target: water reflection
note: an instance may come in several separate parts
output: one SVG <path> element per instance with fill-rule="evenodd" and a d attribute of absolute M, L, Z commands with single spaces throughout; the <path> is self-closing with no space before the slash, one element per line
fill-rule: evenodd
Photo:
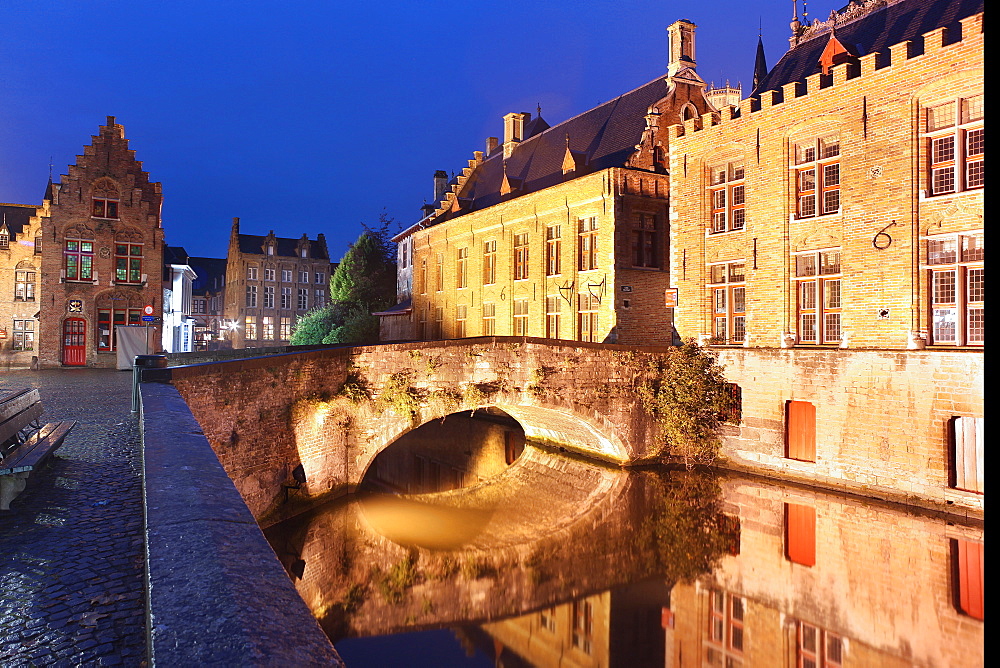
<path fill-rule="evenodd" d="M 893 507 L 752 478 L 659 470 L 621 471 L 527 447 L 510 467 L 496 437 L 491 437 L 500 474 L 463 489 L 423 495 L 364 495 L 339 502 L 268 529 L 266 534 L 306 601 L 350 665 L 419 665 L 412 651 L 432 637 L 450 657 L 444 665 L 478 665 L 527 666 L 774 666 L 983 665 L 983 532 L 981 526 L 958 524 Z M 408 448 L 401 460 L 414 462 L 420 448 Z M 391 647 L 403 648 L 395 661 L 385 658 Z"/>

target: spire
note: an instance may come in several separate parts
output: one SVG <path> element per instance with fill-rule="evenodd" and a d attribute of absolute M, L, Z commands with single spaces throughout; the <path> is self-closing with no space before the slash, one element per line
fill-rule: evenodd
<path fill-rule="evenodd" d="M 766 64 L 765 54 L 761 36 L 759 34 L 754 67 L 752 91 L 756 92 L 766 76 L 768 71 Z"/>

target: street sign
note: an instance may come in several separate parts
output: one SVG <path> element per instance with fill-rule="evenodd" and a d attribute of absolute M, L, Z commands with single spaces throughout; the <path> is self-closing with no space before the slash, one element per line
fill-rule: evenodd
<path fill-rule="evenodd" d="M 154 313 L 154 307 L 151 305 L 146 305 L 143 310 L 144 315 L 147 316 L 152 316 Z"/>
<path fill-rule="evenodd" d="M 665 307 L 670 308 L 676 308 L 678 304 L 678 288 L 667 288 L 665 291 Z"/>
<path fill-rule="evenodd" d="M 145 315 L 141 317 L 143 321 L 150 322 L 155 321 L 155 316 Z"/>

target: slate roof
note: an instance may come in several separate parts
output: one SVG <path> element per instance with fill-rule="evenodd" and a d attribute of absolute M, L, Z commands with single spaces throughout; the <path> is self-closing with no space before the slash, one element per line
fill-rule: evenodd
<path fill-rule="evenodd" d="M 37 213 L 37 207 L 32 205 L 8 204 L 0 204 L 0 225 L 5 221 L 12 238 L 18 238 L 24 229 L 28 226 L 30 218 Z"/>
<path fill-rule="evenodd" d="M 880 51 L 888 57 L 890 46 L 908 40 L 912 41 L 918 53 L 922 51 L 924 33 L 943 26 L 949 27 L 947 39 L 951 43 L 961 39 L 961 19 L 983 12 L 984 0 L 902 0 L 877 9 L 849 23 L 835 26 L 835 33 L 838 40 L 857 57 Z M 751 95 L 770 90 L 780 91 L 783 85 L 797 81 L 804 82 L 806 77 L 819 72 L 819 58 L 829 39 L 829 31 L 810 38 L 790 49 L 766 75 Z M 847 5 L 838 12 L 847 10 Z"/>
<path fill-rule="evenodd" d="M 568 137 L 570 150 L 586 154 L 587 163 L 584 174 L 611 167 L 623 166 L 632 155 L 646 127 L 645 116 L 649 107 L 664 98 L 668 92 L 665 75 L 570 119 L 551 127 L 538 116 L 526 129 L 527 138 L 518 145 L 505 162 L 501 146 L 480 165 L 471 184 L 458 195 L 464 204 L 462 214 L 492 206 L 507 198 L 500 194 L 505 171 L 509 179 L 516 179 L 521 183 L 516 195 L 539 190 L 566 181 L 562 168 Z"/>
<path fill-rule="evenodd" d="M 192 284 L 192 291 L 197 294 L 202 294 L 212 289 L 213 281 L 214 278 L 220 278 L 219 284 L 224 283 L 226 274 L 227 262 L 226 258 L 188 257 L 187 260 L 188 265 L 192 267 L 197 275 Z"/>
<path fill-rule="evenodd" d="M 239 234 L 239 249 L 242 254 L 264 254 L 263 248 L 268 236 Z M 275 237 L 276 243 L 275 252 L 276 256 L 293 257 L 298 257 L 297 249 L 301 239 L 295 239 Z M 325 244 L 317 240 L 309 240 L 309 259 L 329 259 Z"/>

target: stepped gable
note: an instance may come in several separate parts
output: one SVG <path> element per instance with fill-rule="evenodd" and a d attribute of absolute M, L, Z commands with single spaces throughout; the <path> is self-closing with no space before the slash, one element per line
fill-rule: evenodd
<path fill-rule="evenodd" d="M 6 226 L 11 235 L 12 239 L 17 237 L 29 226 L 31 218 L 37 214 L 38 210 L 38 206 L 8 203 L 4 203 L 0 205 L 0 225 L 6 224 Z"/>
<path fill-rule="evenodd" d="M 961 37 L 961 19 L 983 12 L 984 0 L 902 0 L 898 2 L 871 1 L 866 3 L 852 3 L 839 10 L 835 21 L 828 20 L 804 26 L 801 41 L 790 49 L 767 74 L 751 94 L 755 96 L 767 90 L 780 91 L 784 84 L 799 82 L 820 71 L 820 59 L 832 33 L 857 58 L 876 52 L 888 55 L 890 46 L 909 40 L 920 48 L 925 33 L 943 26 L 949 29 L 947 43 L 958 41 Z M 867 5 L 872 5 L 872 9 L 866 12 Z"/>
<path fill-rule="evenodd" d="M 260 255 L 264 253 L 264 246 L 268 237 L 264 235 L 257 235 L 239 234 L 239 249 L 241 253 Z M 274 237 L 276 241 L 275 256 L 298 257 L 298 246 L 304 240 L 278 237 Z M 317 240 L 308 240 L 309 246 L 309 259 L 329 259 L 325 245 Z"/>
<path fill-rule="evenodd" d="M 566 181 L 563 169 L 569 135 L 569 149 L 586 155 L 586 173 L 612 167 L 621 167 L 633 155 L 646 127 L 645 116 L 649 107 L 663 99 L 668 92 L 664 77 L 658 78 L 632 91 L 552 127 L 538 117 L 526 130 L 527 139 L 519 143 L 510 157 L 504 160 L 503 151 L 497 150 L 479 165 L 475 177 L 457 197 L 463 202 L 462 213 L 483 209 L 496 204 L 506 198 L 502 193 L 505 174 L 509 183 L 517 183 L 513 196 L 537 191 Z"/>

